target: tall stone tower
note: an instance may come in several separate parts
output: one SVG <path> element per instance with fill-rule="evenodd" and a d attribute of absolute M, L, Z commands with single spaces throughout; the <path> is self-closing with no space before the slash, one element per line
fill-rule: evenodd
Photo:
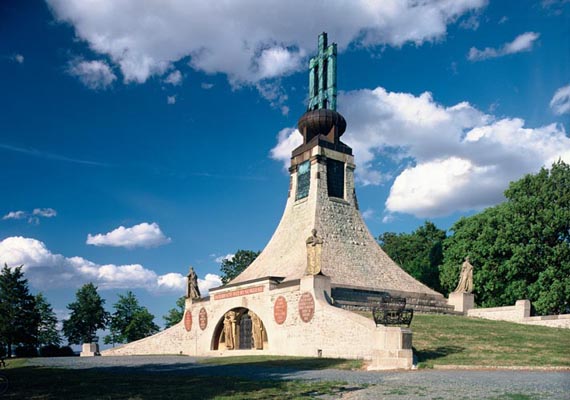
<path fill-rule="evenodd" d="M 321 33 L 318 44 L 319 53 L 309 62 L 309 98 L 308 111 L 298 120 L 298 129 L 303 138 L 303 144 L 292 151 L 288 200 L 281 221 L 269 243 L 255 261 L 241 274 L 232 281 L 230 285 L 270 276 L 280 279 L 284 282 L 299 279 L 307 273 L 307 259 L 306 240 L 313 230 L 322 241 L 321 273 L 331 279 L 333 299 L 340 305 L 357 307 L 387 293 L 406 297 L 409 305 L 419 311 L 445 311 L 450 310 L 443 296 L 414 279 L 399 267 L 379 246 L 367 228 L 359 211 L 354 182 L 355 163 L 351 148 L 340 140 L 347 126 L 344 116 L 336 111 L 336 44 L 327 45 L 327 33 Z"/>
<path fill-rule="evenodd" d="M 384 253 L 366 227 L 359 212 L 354 185 L 354 160 L 351 148 L 340 140 L 346 129 L 346 120 L 336 110 L 336 44 L 327 45 L 327 37 L 324 33 L 319 36 L 319 53 L 310 60 L 308 111 L 299 119 L 298 125 L 304 143 L 292 152 L 288 200 L 281 220 L 272 238 L 257 259 L 237 277 L 226 285 L 211 290 L 207 298 L 192 290 L 197 284 L 195 274 L 189 274 L 185 313 L 180 323 L 153 336 L 102 352 L 103 355 L 181 354 L 211 356 L 263 354 L 357 358 L 368 360 L 370 369 L 412 368 L 412 333 L 410 329 L 397 326 L 385 326 L 349 310 L 369 308 L 387 294 L 406 298 L 408 306 L 420 311 L 444 312 L 453 310 L 442 296 L 409 276 Z"/>

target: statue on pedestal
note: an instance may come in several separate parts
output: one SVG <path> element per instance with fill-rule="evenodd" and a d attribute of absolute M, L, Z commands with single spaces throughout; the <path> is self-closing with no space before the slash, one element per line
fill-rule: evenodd
<path fill-rule="evenodd" d="M 320 273 L 322 268 L 321 263 L 321 257 L 323 240 L 317 236 L 317 230 L 312 228 L 312 235 L 308 237 L 306 241 L 307 257 L 307 264 L 306 275 L 316 275 Z"/>
<path fill-rule="evenodd" d="M 198 299 L 201 297 L 198 285 L 198 279 L 196 274 L 193 268 L 191 266 L 188 274 L 187 277 L 187 285 L 186 298 L 194 299 Z"/>
<path fill-rule="evenodd" d="M 459 282 L 456 288 L 453 293 L 472 293 L 473 289 L 473 267 L 469 261 L 469 257 L 466 257 L 464 263 L 462 264 Z"/>

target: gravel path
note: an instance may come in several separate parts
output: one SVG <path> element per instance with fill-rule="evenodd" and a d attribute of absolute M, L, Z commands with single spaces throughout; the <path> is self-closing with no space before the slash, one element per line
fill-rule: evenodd
<path fill-rule="evenodd" d="M 30 365 L 36 365 L 76 369 L 85 368 L 98 368 L 111 370 L 115 373 L 163 373 L 186 374 L 206 376 L 237 376 L 254 380 L 265 379 L 288 379 L 342 381 L 354 386 L 365 386 L 364 389 L 344 392 L 334 397 L 353 400 L 382 398 L 387 400 L 430 399 L 436 400 L 463 399 L 527 400 L 536 399 L 570 399 L 570 372 L 520 371 L 495 370 L 491 371 L 471 370 L 423 370 L 404 372 L 376 372 L 329 370 L 302 370 L 274 367 L 266 368 L 248 365 L 208 366 L 196 363 L 197 358 L 177 356 L 136 357 L 54 358 L 38 358 L 30 361 Z"/>

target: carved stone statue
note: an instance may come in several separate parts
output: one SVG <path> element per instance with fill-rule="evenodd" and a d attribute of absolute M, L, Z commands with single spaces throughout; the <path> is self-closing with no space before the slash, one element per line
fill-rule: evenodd
<path fill-rule="evenodd" d="M 252 322 L 252 332 L 254 348 L 257 349 L 263 349 L 263 328 L 261 320 L 256 314 L 250 311 L 248 314 L 250 315 Z"/>
<path fill-rule="evenodd" d="M 453 293 L 471 293 L 473 289 L 473 267 L 469 261 L 469 257 L 466 257 L 464 262 L 462 265 L 459 282 Z"/>
<path fill-rule="evenodd" d="M 235 312 L 231 311 L 225 314 L 224 321 L 224 329 L 225 343 L 226 349 L 230 350 L 234 349 L 236 344 L 235 335 Z"/>
<path fill-rule="evenodd" d="M 321 257 L 323 240 L 317 236 L 317 230 L 312 228 L 312 235 L 308 237 L 306 241 L 307 257 L 307 264 L 306 275 L 318 275 L 321 271 Z"/>
<path fill-rule="evenodd" d="M 194 299 L 198 299 L 201 297 L 198 285 L 198 279 L 196 274 L 193 268 L 191 266 L 188 274 L 187 277 L 187 285 L 186 298 Z"/>

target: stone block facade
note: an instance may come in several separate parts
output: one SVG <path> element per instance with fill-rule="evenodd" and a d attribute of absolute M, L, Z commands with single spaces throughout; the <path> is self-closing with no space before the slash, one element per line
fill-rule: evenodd
<path fill-rule="evenodd" d="M 156 335 L 123 346 L 103 351 L 103 356 L 157 354 L 180 354 L 201 356 L 250 355 L 254 354 L 344 358 L 371 360 L 375 369 L 394 368 L 412 368 L 411 330 L 394 327 L 377 327 L 372 320 L 330 304 L 330 279 L 321 275 L 304 277 L 296 282 L 281 285 L 274 280 L 266 279 L 235 286 L 224 287 L 212 291 L 208 299 L 195 302 L 189 301 L 183 320 L 178 324 Z M 263 349 L 248 349 L 228 350 L 222 340 L 223 320 L 228 311 L 241 309 L 251 310 L 261 319 L 264 331 Z"/>

